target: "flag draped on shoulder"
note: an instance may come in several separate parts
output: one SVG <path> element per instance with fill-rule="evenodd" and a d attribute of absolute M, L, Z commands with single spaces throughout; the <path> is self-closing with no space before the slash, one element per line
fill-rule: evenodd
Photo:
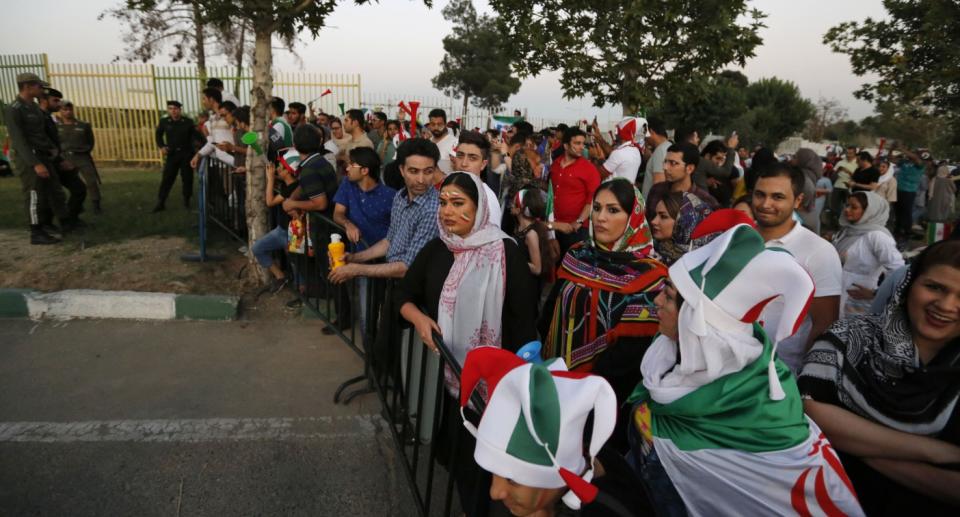
<path fill-rule="evenodd" d="M 677 339 L 659 334 L 640 364 L 643 380 L 629 400 L 640 403 L 634 413 L 634 423 L 646 447 L 652 446 L 690 515 L 863 515 L 852 485 L 831 446 L 816 424 L 805 416 L 795 378 L 787 366 L 776 358 L 776 343 L 793 334 L 805 316 L 814 285 L 806 271 L 785 251 L 765 248 L 763 239 L 750 225 L 738 223 L 707 244 L 682 256 L 670 269 L 670 279 L 684 301 L 679 308 Z M 756 319 L 771 300 L 785 298 L 777 327 L 769 337 Z M 711 228 L 718 223 L 709 217 L 701 224 Z"/>

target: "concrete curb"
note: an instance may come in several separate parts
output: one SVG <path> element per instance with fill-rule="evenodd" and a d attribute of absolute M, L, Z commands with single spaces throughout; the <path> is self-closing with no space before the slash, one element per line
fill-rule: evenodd
<path fill-rule="evenodd" d="M 170 293 L 135 292 L 131 291 L 69 290 L 47 293 L 25 289 L 0 289 L 0 317 L 27 317 L 34 320 L 46 318 L 53 319 L 93 318 L 100 319 L 172 320 L 177 319 L 208 320 L 230 320 L 236 317 L 239 298 L 228 296 L 196 295 L 181 295 Z"/>

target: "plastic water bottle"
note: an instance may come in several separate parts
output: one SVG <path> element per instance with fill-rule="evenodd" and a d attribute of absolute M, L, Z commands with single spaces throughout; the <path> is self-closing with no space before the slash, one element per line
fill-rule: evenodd
<path fill-rule="evenodd" d="M 331 270 L 344 265 L 345 245 L 342 241 L 341 235 L 335 233 L 330 235 L 331 241 L 328 246 L 328 250 Z"/>

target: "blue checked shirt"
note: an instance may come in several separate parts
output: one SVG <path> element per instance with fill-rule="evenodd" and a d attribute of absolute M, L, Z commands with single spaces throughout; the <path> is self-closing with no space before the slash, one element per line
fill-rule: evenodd
<path fill-rule="evenodd" d="M 429 241 L 438 236 L 437 214 L 439 209 L 439 193 L 435 188 L 431 187 L 423 194 L 409 201 L 406 189 L 399 191 L 394 198 L 391 210 L 391 222 L 386 238 L 390 242 L 386 257 L 387 263 L 398 262 L 404 262 L 408 268 L 418 253 Z"/>

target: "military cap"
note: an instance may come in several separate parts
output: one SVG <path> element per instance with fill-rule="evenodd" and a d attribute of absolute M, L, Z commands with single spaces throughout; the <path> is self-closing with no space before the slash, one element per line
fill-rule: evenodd
<path fill-rule="evenodd" d="M 49 84 L 41 79 L 37 74 L 28 72 L 17 74 L 16 80 L 17 84 L 32 83 L 39 83 L 43 87 L 49 87 Z"/>
<path fill-rule="evenodd" d="M 176 100 L 168 100 L 166 104 L 169 108 L 169 106 L 174 106 L 180 108 L 182 107 L 182 103 Z"/>
<path fill-rule="evenodd" d="M 50 87 L 46 87 L 44 91 L 45 96 L 51 98 L 58 98 L 62 99 L 64 97 L 62 93 L 58 90 Z"/>

